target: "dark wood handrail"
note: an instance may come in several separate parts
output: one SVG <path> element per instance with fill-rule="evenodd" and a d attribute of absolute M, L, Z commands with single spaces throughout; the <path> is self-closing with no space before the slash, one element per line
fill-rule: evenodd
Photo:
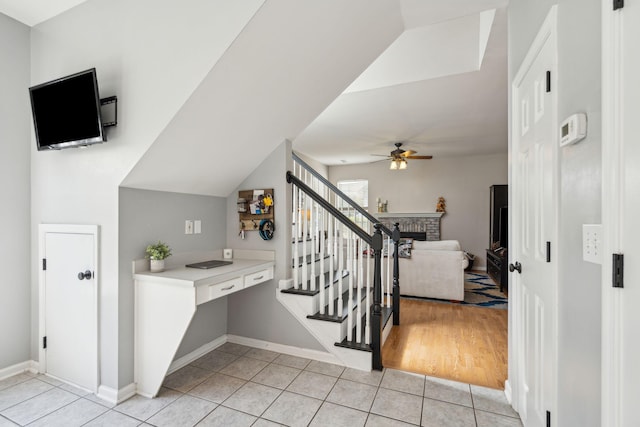
<path fill-rule="evenodd" d="M 378 219 L 373 216 L 334 185 L 294 153 L 291 154 L 295 162 L 300 164 L 306 171 L 310 173 L 325 185 L 328 187 L 341 198 L 366 218 L 373 224 L 379 223 Z M 381 231 L 391 237 L 392 235 L 392 231 L 381 223 Z"/>
<path fill-rule="evenodd" d="M 357 235 L 369 245 L 372 245 L 372 236 L 370 235 L 358 226 L 339 210 L 294 175 L 291 171 L 287 171 L 286 176 L 287 182 L 295 185 L 331 214 L 331 215 L 337 219 L 344 225 Z"/>

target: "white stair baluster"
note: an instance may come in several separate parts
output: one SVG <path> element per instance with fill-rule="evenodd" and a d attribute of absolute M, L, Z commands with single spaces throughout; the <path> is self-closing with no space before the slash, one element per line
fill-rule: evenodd
<path fill-rule="evenodd" d="M 386 298 L 382 301 L 386 301 L 386 306 L 391 308 L 391 298 L 389 298 L 391 286 L 391 281 L 392 281 L 391 277 L 392 265 L 391 260 L 393 259 L 392 254 L 394 252 L 395 248 L 393 240 L 389 237 L 387 237 L 387 241 L 389 250 L 388 249 L 386 280 Z"/>
<path fill-rule="evenodd" d="M 333 216 L 328 219 L 328 234 L 329 242 L 328 240 L 329 260 L 329 278 L 330 282 L 329 291 L 328 301 L 329 311 L 328 315 L 334 315 L 334 305 L 333 303 L 335 298 L 333 281 L 335 272 L 336 242 L 337 240 L 335 235 L 334 237 L 335 229 Z"/>

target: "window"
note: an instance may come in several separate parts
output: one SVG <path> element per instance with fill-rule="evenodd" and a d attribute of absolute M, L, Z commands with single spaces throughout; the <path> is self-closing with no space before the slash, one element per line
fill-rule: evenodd
<path fill-rule="evenodd" d="M 339 189 L 350 198 L 362 207 L 366 209 L 368 208 L 368 180 L 364 179 L 359 179 L 355 180 L 348 180 L 338 181 L 337 184 L 338 189 Z M 347 208 L 347 206 L 338 205 L 341 210 Z"/>

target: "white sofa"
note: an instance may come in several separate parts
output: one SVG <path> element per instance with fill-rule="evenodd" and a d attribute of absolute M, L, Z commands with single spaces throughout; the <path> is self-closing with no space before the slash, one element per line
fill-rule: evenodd
<path fill-rule="evenodd" d="M 400 278 L 400 294 L 403 295 L 460 301 L 464 300 L 464 270 L 468 264 L 467 257 L 461 249 L 458 241 L 454 240 L 430 241 L 418 241 L 414 240 L 410 258 L 399 258 Z"/>

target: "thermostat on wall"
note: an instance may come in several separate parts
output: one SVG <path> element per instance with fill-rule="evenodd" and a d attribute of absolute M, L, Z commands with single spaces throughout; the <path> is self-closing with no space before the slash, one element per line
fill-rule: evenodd
<path fill-rule="evenodd" d="M 587 127 L 587 119 L 585 113 L 576 113 L 567 118 L 562 124 L 560 130 L 560 146 L 575 144 L 586 137 Z"/>

